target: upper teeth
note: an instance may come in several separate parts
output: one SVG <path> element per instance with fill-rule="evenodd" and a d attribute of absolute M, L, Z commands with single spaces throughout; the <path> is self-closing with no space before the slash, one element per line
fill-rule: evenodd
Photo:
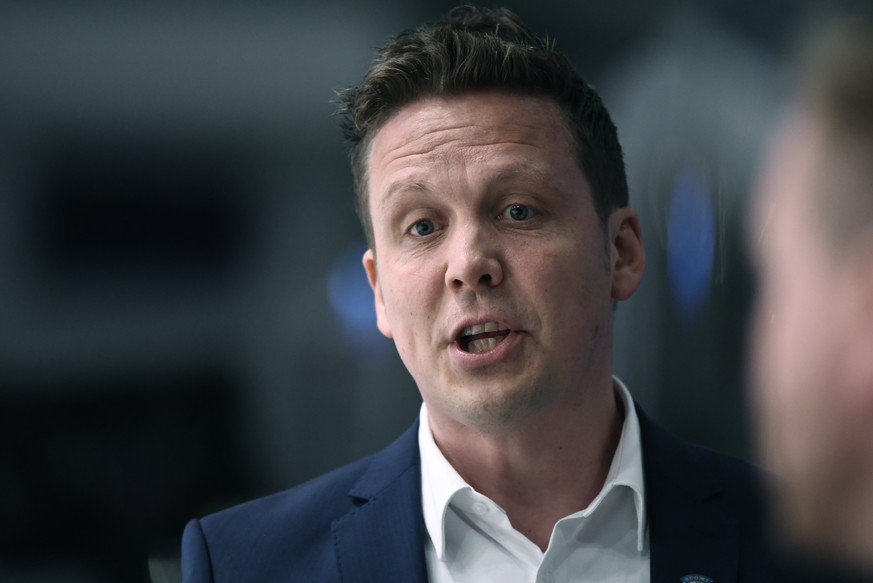
<path fill-rule="evenodd" d="M 509 330 L 509 328 L 497 322 L 492 321 L 480 324 L 476 324 L 465 328 L 462 333 L 462 336 L 470 336 L 483 333 Z"/>

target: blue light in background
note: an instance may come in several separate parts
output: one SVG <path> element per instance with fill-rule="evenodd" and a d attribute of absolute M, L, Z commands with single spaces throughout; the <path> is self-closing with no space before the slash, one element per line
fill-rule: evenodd
<path fill-rule="evenodd" d="M 373 294 L 366 277 L 361 261 L 366 246 L 362 244 L 355 244 L 341 251 L 335 258 L 331 266 L 328 281 L 328 292 L 331 307 L 342 329 L 341 337 L 355 349 L 384 351 L 392 349 L 392 343 L 383 337 L 377 329 Z"/>
<path fill-rule="evenodd" d="M 688 323 L 699 317 L 708 300 L 714 263 L 716 236 L 716 222 L 712 195 L 707 184 L 698 173 L 684 168 L 677 175 L 672 194 L 668 219 L 667 242 L 668 277 L 673 299 L 684 322 Z"/>

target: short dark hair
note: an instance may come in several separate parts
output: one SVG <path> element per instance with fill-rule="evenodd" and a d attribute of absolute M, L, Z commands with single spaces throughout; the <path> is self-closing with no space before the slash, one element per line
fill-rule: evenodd
<path fill-rule="evenodd" d="M 368 207 L 367 176 L 368 150 L 374 136 L 390 117 L 405 105 L 426 96 L 449 96 L 478 90 L 499 89 L 553 99 L 565 113 L 570 131 L 575 141 L 580 166 L 592 188 L 595 209 L 604 226 L 613 210 L 628 204 L 628 191 L 622 152 L 615 126 L 596 91 L 576 73 L 566 57 L 557 51 L 553 43 L 530 32 L 515 14 L 506 9 L 490 9 L 471 6 L 458 6 L 433 23 L 399 34 L 382 49 L 359 85 L 344 90 L 339 97 L 344 135 L 351 144 L 350 156 L 356 192 L 357 210 L 370 247 L 375 248 L 372 223 Z"/>

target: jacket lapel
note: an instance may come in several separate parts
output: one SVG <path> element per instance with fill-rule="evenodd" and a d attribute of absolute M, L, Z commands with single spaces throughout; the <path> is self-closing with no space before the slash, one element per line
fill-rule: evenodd
<path fill-rule="evenodd" d="M 651 581 L 672 583 L 680 581 L 685 575 L 700 574 L 720 583 L 736 581 L 738 568 L 739 530 L 737 522 L 723 504 L 722 485 L 702 467 L 695 458 L 693 448 L 677 440 L 653 424 L 637 406 L 640 423 L 650 542 Z"/>
<path fill-rule="evenodd" d="M 356 508 L 333 523 L 332 528 L 337 562 L 341 580 L 348 583 L 395 581 L 422 582 L 427 580 L 424 552 L 424 527 L 421 503 L 421 482 L 420 461 L 417 438 L 418 426 L 417 422 L 392 444 L 372 458 L 372 462 L 350 492 Z"/>

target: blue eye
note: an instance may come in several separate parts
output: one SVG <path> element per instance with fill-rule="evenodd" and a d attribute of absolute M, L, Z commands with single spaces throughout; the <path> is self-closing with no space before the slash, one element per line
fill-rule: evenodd
<path fill-rule="evenodd" d="M 534 210 L 527 206 L 519 204 L 512 204 L 504 210 L 504 217 L 517 221 L 522 221 L 530 219 L 534 214 Z"/>
<path fill-rule="evenodd" d="M 423 237 L 432 234 L 436 229 L 434 223 L 429 219 L 423 219 L 414 223 L 411 228 L 410 231 L 413 235 Z"/>

